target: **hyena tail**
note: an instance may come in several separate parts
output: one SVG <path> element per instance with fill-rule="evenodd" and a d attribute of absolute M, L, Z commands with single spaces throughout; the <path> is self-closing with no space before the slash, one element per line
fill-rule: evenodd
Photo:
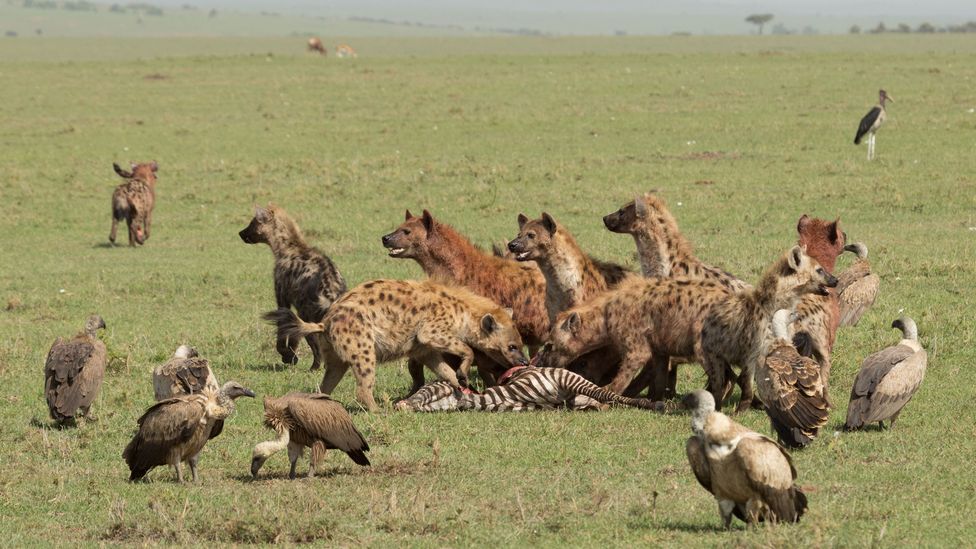
<path fill-rule="evenodd" d="M 651 410 L 658 411 L 663 411 L 663 403 L 644 398 L 630 398 L 619 395 L 614 392 L 588 382 L 575 388 L 577 393 L 594 399 L 605 404 L 617 404 Z"/>
<path fill-rule="evenodd" d="M 113 167 L 116 173 L 122 178 L 129 179 L 133 177 L 133 172 L 128 172 L 121 168 L 117 163 L 113 163 Z"/>
<path fill-rule="evenodd" d="M 296 341 L 308 335 L 316 333 L 321 333 L 325 331 L 325 326 L 321 323 L 308 323 L 301 320 L 291 309 L 285 308 L 280 308 L 273 311 L 268 312 L 263 315 L 263 319 L 277 326 L 278 333 L 286 338 L 290 341 Z"/>

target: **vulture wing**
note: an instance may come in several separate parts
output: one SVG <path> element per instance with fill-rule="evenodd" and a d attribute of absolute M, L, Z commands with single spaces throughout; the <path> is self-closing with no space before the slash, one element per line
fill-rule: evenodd
<path fill-rule="evenodd" d="M 800 356 L 791 345 L 778 345 L 766 358 L 762 371 L 758 372 L 758 389 L 774 428 L 785 445 L 795 448 L 806 446 L 815 438 L 820 428 L 828 422 L 830 405 L 824 396 L 824 388 L 820 375 L 819 365 L 810 358 Z"/>
<path fill-rule="evenodd" d="M 712 494 L 711 474 L 703 443 L 697 436 L 691 436 L 686 443 L 686 454 L 693 473 L 701 486 Z"/>
<path fill-rule="evenodd" d="M 875 106 L 861 119 L 854 141 L 855 145 L 860 144 L 861 139 L 869 132 L 882 112 L 880 106 Z"/>
<path fill-rule="evenodd" d="M 293 419 L 294 426 L 305 430 L 311 439 L 323 440 L 328 448 L 335 448 L 347 453 L 354 462 L 361 465 L 370 465 L 364 452 L 370 450 L 367 441 L 355 427 L 350 416 L 343 406 L 324 394 L 306 394 L 299 398 L 289 398 L 287 406 L 288 415 Z"/>
<path fill-rule="evenodd" d="M 205 388 L 210 388 L 216 391 L 219 390 L 219 386 L 209 366 L 209 361 L 200 357 L 193 357 L 189 358 L 174 358 L 158 368 L 154 373 L 154 386 L 157 401 L 186 394 L 193 394 L 201 392 Z"/>
<path fill-rule="evenodd" d="M 900 363 L 915 354 L 915 350 L 906 345 L 896 345 L 872 354 L 865 358 L 853 384 L 848 410 L 846 428 L 860 428 L 865 422 L 871 407 L 872 397 L 881 381 Z"/>
<path fill-rule="evenodd" d="M 847 285 L 845 289 L 838 294 L 838 299 L 840 311 L 840 326 L 856 326 L 863 313 L 873 305 L 878 294 L 880 279 L 876 274 L 870 273 Z"/>
<path fill-rule="evenodd" d="M 926 370 L 927 362 L 927 354 L 924 349 L 909 356 L 894 366 L 876 385 L 873 395 L 870 399 L 870 406 L 863 418 L 864 423 L 871 423 L 877 421 L 883 421 L 897 414 L 910 400 L 921 384 Z"/>
<path fill-rule="evenodd" d="M 200 394 L 163 400 L 153 405 L 138 419 L 139 429 L 124 451 L 122 456 L 128 464 L 132 473 L 131 479 L 141 478 L 153 467 L 167 463 L 167 456 L 172 448 L 189 440 L 193 435 L 196 429 L 205 424 L 208 399 Z"/>
<path fill-rule="evenodd" d="M 99 384 L 85 383 L 82 374 L 89 365 L 97 370 L 100 361 L 101 373 L 104 373 L 105 347 L 98 341 L 92 341 L 86 337 L 78 337 L 68 341 L 58 338 L 50 349 L 45 366 L 45 393 L 52 418 L 59 421 L 74 417 L 77 409 L 90 403 Z M 97 356 L 101 350 L 101 357 Z M 99 375 L 98 382 L 102 381 Z"/>
<path fill-rule="evenodd" d="M 807 508 L 807 497 L 794 485 L 796 470 L 790 455 L 784 448 L 769 438 L 752 432 L 750 436 L 744 436 L 737 446 L 734 455 L 743 471 L 751 488 L 760 495 L 778 521 L 797 522 Z"/>

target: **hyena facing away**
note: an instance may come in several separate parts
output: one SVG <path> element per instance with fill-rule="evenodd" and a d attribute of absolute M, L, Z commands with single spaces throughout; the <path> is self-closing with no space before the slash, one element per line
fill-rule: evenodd
<path fill-rule="evenodd" d="M 130 246 L 141 245 L 149 238 L 155 198 L 156 173 L 158 169 L 158 164 L 154 161 L 149 163 L 131 164 L 132 172 L 126 171 L 114 162 L 113 167 L 116 173 L 127 181 L 115 188 L 112 198 L 112 223 L 109 238 L 110 242 L 115 243 L 117 234 L 117 226 L 120 221 L 125 220 L 127 225 Z"/>
<path fill-rule="evenodd" d="M 695 357 L 702 363 L 709 378 L 709 386 L 719 404 L 731 389 L 731 378 L 726 372 L 732 364 L 742 366 L 743 374 L 740 379 L 743 395 L 740 407 L 747 409 L 753 396 L 751 378 L 762 341 L 760 329 L 768 329 L 770 316 L 780 308 L 791 309 L 804 294 L 816 292 L 823 293 L 837 281 L 797 246 L 790 250 L 771 267 L 755 289 L 731 295 L 719 282 L 684 278 L 649 278 L 626 283 L 584 305 L 561 313 L 553 327 L 549 344 L 540 352 L 539 366 L 563 366 L 581 354 L 611 344 L 623 357 L 620 370 L 608 389 L 620 392 L 644 364 L 654 360 L 655 390 L 666 386 L 667 362 L 670 356 Z"/>
<path fill-rule="evenodd" d="M 357 400 L 372 411 L 377 409 L 373 394 L 377 363 L 408 357 L 425 365 L 456 387 L 466 386 L 475 347 L 499 363 L 508 366 L 527 363 L 520 338 L 509 313 L 490 300 L 462 288 L 446 286 L 429 281 L 374 280 L 353 288 L 334 303 L 321 323 L 306 323 L 297 318 L 290 310 L 282 309 L 266 314 L 266 319 L 276 322 L 288 338 L 296 338 L 316 334 L 325 357 L 325 371 L 320 387 L 321 392 L 330 394 L 348 369 L 352 368 L 357 384 Z M 444 354 L 462 358 L 457 374 L 445 361 Z"/>
<path fill-rule="evenodd" d="M 274 283 L 276 303 L 279 308 L 296 308 L 299 318 L 307 322 L 320 322 L 326 314 L 333 302 L 346 292 L 345 281 L 329 257 L 316 248 L 307 244 L 300 229 L 282 208 L 269 204 L 267 208 L 256 207 L 254 216 L 248 226 L 239 232 L 239 236 L 245 243 L 252 244 L 264 243 L 269 245 L 274 256 Z M 285 364 L 296 364 L 298 359 L 295 353 L 299 339 L 288 340 L 279 327 L 276 348 Z M 321 366 L 322 358 L 316 337 L 306 337 L 313 354 L 312 371 Z"/>

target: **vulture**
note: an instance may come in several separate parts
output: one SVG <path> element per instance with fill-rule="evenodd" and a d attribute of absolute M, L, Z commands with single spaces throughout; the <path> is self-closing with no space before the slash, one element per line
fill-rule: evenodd
<path fill-rule="evenodd" d="M 757 372 L 757 390 L 781 443 L 790 448 L 801 448 L 809 445 L 828 420 L 830 405 L 825 395 L 825 386 L 821 378 L 819 364 L 811 358 L 800 355 L 789 337 L 788 329 L 793 313 L 787 310 L 779 310 L 773 315 L 772 328 L 774 340 L 766 352 Z"/>
<path fill-rule="evenodd" d="M 86 320 L 85 330 L 69 340 L 57 338 L 47 356 L 45 367 L 45 394 L 52 419 L 62 424 L 75 419 L 76 414 L 90 418 L 89 411 L 102 383 L 107 362 L 107 352 L 105 344 L 97 339 L 97 330 L 106 327 L 104 320 L 98 315 L 92 315 Z"/>
<path fill-rule="evenodd" d="M 692 436 L 686 442 L 686 453 L 693 472 L 700 484 L 716 498 L 725 528 L 730 528 L 733 515 L 750 524 L 762 521 L 777 522 L 797 522 L 807 508 L 807 497 L 795 484 L 796 471 L 791 457 L 787 450 L 769 438 L 746 428 L 715 409 L 714 398 L 708 391 L 698 390 L 685 397 L 682 402 L 692 413 Z"/>
<path fill-rule="evenodd" d="M 183 482 L 181 463 L 186 460 L 190 466 L 193 482 L 197 481 L 197 466 L 199 454 L 208 440 L 214 436 L 212 432 L 217 422 L 221 422 L 235 411 L 234 399 L 243 396 L 255 397 L 255 393 L 232 380 L 223 385 L 219 391 L 205 389 L 201 392 L 171 398 L 155 403 L 138 420 L 138 430 L 121 455 L 130 468 L 130 481 L 141 479 L 154 467 L 169 464 L 175 469 L 178 482 Z"/>
<path fill-rule="evenodd" d="M 273 454 L 287 447 L 291 466 L 288 478 L 295 479 L 297 462 L 307 446 L 312 449 L 309 477 L 314 477 L 316 463 L 324 456 L 325 449 L 337 449 L 343 451 L 356 463 L 366 467 L 371 464 L 365 454 L 369 447 L 364 437 L 355 427 L 349 414 L 340 403 L 321 393 L 311 393 L 291 392 L 279 398 L 265 398 L 264 403 L 264 425 L 277 433 L 277 439 L 260 443 L 254 447 L 251 464 L 251 474 L 255 479 L 266 460 Z"/>
<path fill-rule="evenodd" d="M 862 243 L 854 243 L 844 247 L 844 250 L 855 253 L 859 259 L 837 277 L 839 281 L 837 288 L 838 302 L 840 310 L 840 326 L 856 326 L 861 317 L 873 304 L 878 294 L 880 280 L 878 276 L 871 272 L 870 265 L 867 260 L 868 248 Z"/>
<path fill-rule="evenodd" d="M 195 349 L 185 345 L 179 346 L 171 359 L 153 371 L 153 383 L 156 401 L 158 401 L 183 395 L 201 392 L 205 387 L 219 392 L 220 386 L 209 365 L 209 361 L 200 357 Z"/>
<path fill-rule="evenodd" d="M 918 341 L 916 324 L 911 318 L 903 317 L 894 321 L 891 326 L 902 331 L 904 337 L 898 344 L 879 351 L 865 358 L 853 384 L 845 426 L 845 430 L 857 430 L 867 424 L 878 422 L 880 427 L 884 428 L 884 421 L 890 421 L 889 427 L 893 427 L 903 408 L 910 400 L 921 384 L 927 367 L 927 354 Z"/>

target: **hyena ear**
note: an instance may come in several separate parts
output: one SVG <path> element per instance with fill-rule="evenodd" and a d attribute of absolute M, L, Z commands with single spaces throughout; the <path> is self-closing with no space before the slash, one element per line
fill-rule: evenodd
<path fill-rule="evenodd" d="M 811 220 L 807 214 L 803 214 L 799 219 L 797 225 L 797 233 L 803 233 L 805 229 L 809 224 Z"/>
<path fill-rule="evenodd" d="M 634 200 L 636 216 L 641 219 L 647 218 L 649 213 L 646 202 L 643 196 L 637 195 Z"/>
<path fill-rule="evenodd" d="M 573 312 L 566 319 L 561 326 L 561 329 L 575 335 L 578 333 L 581 327 L 581 318 L 577 312 Z"/>
<path fill-rule="evenodd" d="M 527 222 L 528 222 L 528 217 L 521 213 L 519 213 L 517 217 L 517 220 L 520 231 Z"/>
<path fill-rule="evenodd" d="M 797 246 L 792 247 L 788 255 L 788 263 L 790 268 L 795 271 L 798 271 L 803 262 L 803 257 L 805 254 L 805 247 L 797 245 Z"/>
<path fill-rule="evenodd" d="M 414 217 L 408 208 L 407 210 L 406 208 L 405 215 L 405 221 L 408 221 Z"/>
<path fill-rule="evenodd" d="M 504 307 L 503 309 L 508 316 L 511 317 L 512 317 L 514 313 L 512 308 L 508 307 Z"/>
<path fill-rule="evenodd" d="M 843 232 L 840 228 L 840 218 L 838 217 L 835 221 L 828 226 L 828 230 L 829 234 L 828 237 L 831 244 L 835 244 L 839 241 L 843 243 L 846 242 L 846 237 Z"/>
<path fill-rule="evenodd" d="M 494 317 L 490 314 L 485 314 L 481 320 L 481 328 L 486 334 L 490 334 L 494 332 L 497 328 L 497 322 Z"/>
<path fill-rule="evenodd" d="M 156 161 L 152 161 L 150 164 L 151 171 L 155 173 L 156 172 L 158 171 L 158 165 Z"/>
<path fill-rule="evenodd" d="M 543 211 L 542 216 L 542 222 L 544 226 L 551 236 L 556 233 L 557 227 L 555 220 L 547 213 Z"/>
<path fill-rule="evenodd" d="M 271 216 L 269 210 L 266 209 L 259 206 L 255 206 L 255 212 L 254 216 L 257 221 L 261 222 L 265 222 L 269 220 Z"/>
<path fill-rule="evenodd" d="M 422 215 L 422 221 L 425 228 L 428 233 L 432 232 L 434 225 L 434 220 L 432 216 L 428 210 L 424 209 Z"/>

